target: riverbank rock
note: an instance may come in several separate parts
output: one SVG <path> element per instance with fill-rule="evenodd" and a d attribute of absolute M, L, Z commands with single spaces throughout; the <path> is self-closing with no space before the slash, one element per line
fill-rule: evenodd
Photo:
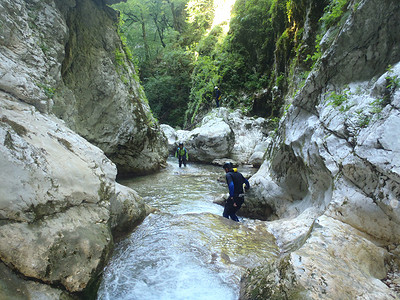
<path fill-rule="evenodd" d="M 174 155 L 177 149 L 179 142 L 180 142 L 179 139 L 178 135 L 174 128 L 166 124 L 161 124 L 160 127 L 167 139 L 168 147 L 168 151 L 170 155 Z"/>
<path fill-rule="evenodd" d="M 72 300 L 77 299 L 70 295 L 66 292 L 59 289 L 53 288 L 46 284 L 42 284 L 37 282 L 32 281 L 30 282 L 22 279 L 14 273 L 6 266 L 2 263 L 0 263 L 0 279 L 1 293 L 2 299 L 8 300 L 19 299 L 45 299 L 43 300 L 52 299 L 59 299 Z"/>
<path fill-rule="evenodd" d="M 100 1 L 89 0 L 73 1 L 29 1 L 18 0 L 14 1 L 3 1 L 0 5 L 1 13 L 0 54 L 0 89 L 46 113 L 53 113 L 63 120 L 70 128 L 101 149 L 116 164 L 120 175 L 154 172 L 164 165 L 168 155 L 165 136 L 161 133 L 158 125 L 153 117 L 133 65 L 125 51 L 115 25 L 117 21 L 117 13 Z"/>
<path fill-rule="evenodd" d="M 32 106 L 22 102 L 7 94 L 0 92 L 0 161 L 0 246 L 0 257 L 7 271 L 0 273 L 0 282 L 5 282 L 5 286 L 24 286 L 27 290 L 34 286 L 31 295 L 35 294 L 39 298 L 45 294 L 65 294 L 56 291 L 61 286 L 71 294 L 86 292 L 96 280 L 107 260 L 113 245 L 111 230 L 126 229 L 143 219 L 147 211 L 144 203 L 128 188 L 123 189 L 115 183 L 117 171 L 115 166 L 100 149 L 92 145 L 67 127 L 56 117 L 40 113 Z M 4 274 L 15 273 L 26 279 L 11 284 Z M 8 298 L 16 293 L 10 289 L 0 289 L 0 298 Z"/>
<path fill-rule="evenodd" d="M 238 110 L 232 112 L 222 107 L 214 110 L 204 117 L 202 121 L 198 127 L 190 131 L 184 130 L 178 130 L 174 132 L 170 126 L 161 125 L 165 135 L 168 137 L 169 149 L 176 149 L 178 142 L 183 142 L 189 153 L 189 159 L 195 161 L 209 163 L 219 160 L 234 160 L 238 165 L 251 164 L 256 167 L 260 166 L 267 148 L 271 141 L 268 137 L 268 132 L 270 127 L 265 119 L 246 117 Z"/>
<path fill-rule="evenodd" d="M 388 289 L 383 283 L 375 278 L 382 278 L 386 275 L 386 271 L 384 259 L 388 258 L 388 253 L 365 238 L 363 232 L 358 232 L 351 227 L 340 222 L 322 217 L 318 219 L 306 243 L 298 250 L 291 253 L 272 264 L 254 270 L 248 275 L 254 286 L 243 285 L 241 299 L 271 299 L 283 293 L 290 299 L 348 299 L 356 299 L 362 289 L 369 298 L 378 299 L 396 299 L 396 294 Z M 332 264 L 332 259 L 337 260 L 338 263 Z M 252 296 L 247 295 L 251 290 Z M 353 260 L 356 255 L 357 260 Z"/>
<path fill-rule="evenodd" d="M 278 299 L 283 295 L 288 299 L 355 299 L 362 295 L 367 299 L 398 299 L 398 295 L 380 280 L 386 278 L 386 260 L 389 259 L 389 254 L 386 250 L 372 242 L 366 234 L 346 224 L 328 217 L 320 217 L 316 221 L 311 232 L 307 238 L 305 243 L 301 248 L 286 255 L 273 263 L 252 270 L 242 282 L 241 294 L 240 299 Z"/>
<path fill-rule="evenodd" d="M 398 261 L 393 253 L 388 253 L 389 246 L 394 249 L 400 244 L 400 145 L 398 136 L 400 121 L 399 105 L 400 101 L 399 85 L 395 84 L 400 76 L 400 38 L 393 35 L 394 30 L 399 30 L 399 16 L 392 13 L 400 8 L 400 3 L 393 1 L 383 2 L 368 0 L 353 9 L 334 38 L 325 36 L 323 41 L 330 41 L 317 66 L 307 79 L 304 86 L 293 98 L 286 99 L 292 103 L 280 124 L 276 137 L 266 160 L 258 172 L 250 180 L 255 197 L 255 204 L 268 203 L 279 219 L 265 224 L 277 239 L 283 256 L 272 264 L 252 271 L 243 281 L 241 299 L 400 299 L 395 289 L 385 282 L 398 267 Z"/>
<path fill-rule="evenodd" d="M 126 234 L 130 232 L 137 226 L 139 222 L 143 221 L 146 216 L 152 212 L 154 212 L 154 209 L 147 205 L 143 200 L 137 193 L 138 192 L 117 183 L 115 185 L 115 199 L 112 200 L 110 205 L 111 229 L 113 236 L 118 239 L 120 237 L 126 236 Z"/>

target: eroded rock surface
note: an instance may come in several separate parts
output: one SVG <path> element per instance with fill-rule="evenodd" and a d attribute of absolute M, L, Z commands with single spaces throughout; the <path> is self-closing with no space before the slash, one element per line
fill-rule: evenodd
<path fill-rule="evenodd" d="M 66 123 L 70 128 L 101 149 L 116 164 L 120 175 L 151 172 L 163 166 L 168 155 L 165 138 L 153 117 L 133 65 L 117 33 L 117 13 L 100 1 L 89 0 L 73 1 L 27 1 L 17 0 L 0 2 L 1 15 L 0 50 L 0 88 L 6 92 L 46 113 L 54 113 Z"/>
<path fill-rule="evenodd" d="M 394 37 L 393 32 L 399 29 L 399 16 L 392 13 L 400 8 L 397 1 L 382 1 L 367 0 L 354 7 L 340 31 L 330 32 L 322 40 L 325 51 L 315 70 L 309 75 L 303 88 L 291 101 L 291 105 L 278 131 L 278 137 L 261 168 L 250 180 L 255 196 L 254 200 L 260 205 L 270 204 L 274 216 L 280 219 L 265 224 L 277 239 L 282 251 L 282 258 L 262 268 L 255 269 L 243 281 L 242 299 L 399 299 L 395 284 L 390 278 L 396 278 L 399 262 L 396 250 L 400 242 L 400 167 L 400 145 L 398 137 L 400 121 L 399 106 L 400 99 L 399 86 L 395 84 L 400 76 L 400 60 L 399 37 Z"/>
<path fill-rule="evenodd" d="M 100 149 L 92 145 L 68 128 L 57 118 L 39 113 L 34 107 L 19 101 L 6 94 L 0 93 L 0 150 L 2 154 L 0 161 L 1 174 L 0 195 L 0 258 L 3 263 L 26 278 L 55 286 L 62 285 L 69 292 L 82 292 L 94 281 L 107 260 L 113 245 L 112 231 L 120 235 L 126 233 L 145 217 L 149 209 L 134 191 L 116 184 L 115 179 L 117 171 L 115 166 Z"/>

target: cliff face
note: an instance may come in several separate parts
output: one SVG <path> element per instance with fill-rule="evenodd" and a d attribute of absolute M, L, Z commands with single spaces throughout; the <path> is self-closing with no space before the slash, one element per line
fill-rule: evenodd
<path fill-rule="evenodd" d="M 42 112 L 55 114 L 64 121 L 73 130 L 95 145 L 101 148 L 116 165 L 120 174 L 143 173 L 157 170 L 165 161 L 167 154 L 166 142 L 151 114 L 147 101 L 137 79 L 134 67 L 128 57 L 117 33 L 117 16 L 115 12 L 100 1 L 84 0 L 82 1 L 17 1 L 10 3 L 3 1 L 2 42 L 1 75 L 0 88 L 25 102 L 33 105 Z"/>
<path fill-rule="evenodd" d="M 246 299 L 266 299 L 274 295 L 284 295 L 290 299 L 386 299 L 399 298 L 397 294 L 382 282 L 391 272 L 399 267 L 400 235 L 400 145 L 398 136 L 400 121 L 400 37 L 397 33 L 400 29 L 399 1 L 364 0 L 350 3 L 352 10 L 341 27 L 327 32 L 321 43 L 324 52 L 315 69 L 308 77 L 303 88 L 293 97 L 287 97 L 290 106 L 280 124 L 277 138 L 267 160 L 251 180 L 260 204 L 269 204 L 280 219 L 266 225 L 273 231 L 286 255 L 280 260 L 268 266 L 254 270 L 244 282 L 241 298 Z"/>
<path fill-rule="evenodd" d="M 78 1 L 0 0 L 0 33 L 0 261 L 0 299 L 20 298 L 65 299 L 73 294 L 87 298 L 113 247 L 113 237 L 123 235 L 144 218 L 149 209 L 136 193 L 115 183 L 118 165 L 120 174 L 155 171 L 164 163 L 167 155 L 167 145 L 152 117 L 137 80 L 134 69 L 126 55 L 116 30 L 116 14 L 104 4 L 113 2 L 84 0 Z"/>

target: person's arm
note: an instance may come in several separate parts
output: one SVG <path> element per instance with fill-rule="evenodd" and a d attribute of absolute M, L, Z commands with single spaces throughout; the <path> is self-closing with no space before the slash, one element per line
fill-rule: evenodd
<path fill-rule="evenodd" d="M 243 177 L 245 185 L 246 185 L 245 188 L 245 190 L 249 190 L 250 189 L 250 185 L 248 181 L 245 177 Z"/>
<path fill-rule="evenodd" d="M 186 158 L 187 161 L 188 159 L 188 152 L 185 148 Z"/>
<path fill-rule="evenodd" d="M 231 175 L 230 174 L 226 174 L 226 178 L 228 186 L 229 192 L 229 196 L 233 198 L 234 194 L 234 183 Z"/>

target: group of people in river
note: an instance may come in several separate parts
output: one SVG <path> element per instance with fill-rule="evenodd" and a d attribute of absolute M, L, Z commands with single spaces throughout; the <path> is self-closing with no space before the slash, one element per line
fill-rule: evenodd
<path fill-rule="evenodd" d="M 250 185 L 247 179 L 235 168 L 231 162 L 225 162 L 222 166 L 225 172 L 226 183 L 227 183 L 229 192 L 229 196 L 226 200 L 224 209 L 223 213 L 223 217 L 232 219 L 233 221 L 240 222 L 236 214 L 241 207 L 244 202 L 244 196 L 246 190 L 250 189 Z M 179 167 L 186 166 L 189 158 L 187 149 L 184 146 L 181 141 L 175 153 L 175 157 L 178 158 Z"/>

